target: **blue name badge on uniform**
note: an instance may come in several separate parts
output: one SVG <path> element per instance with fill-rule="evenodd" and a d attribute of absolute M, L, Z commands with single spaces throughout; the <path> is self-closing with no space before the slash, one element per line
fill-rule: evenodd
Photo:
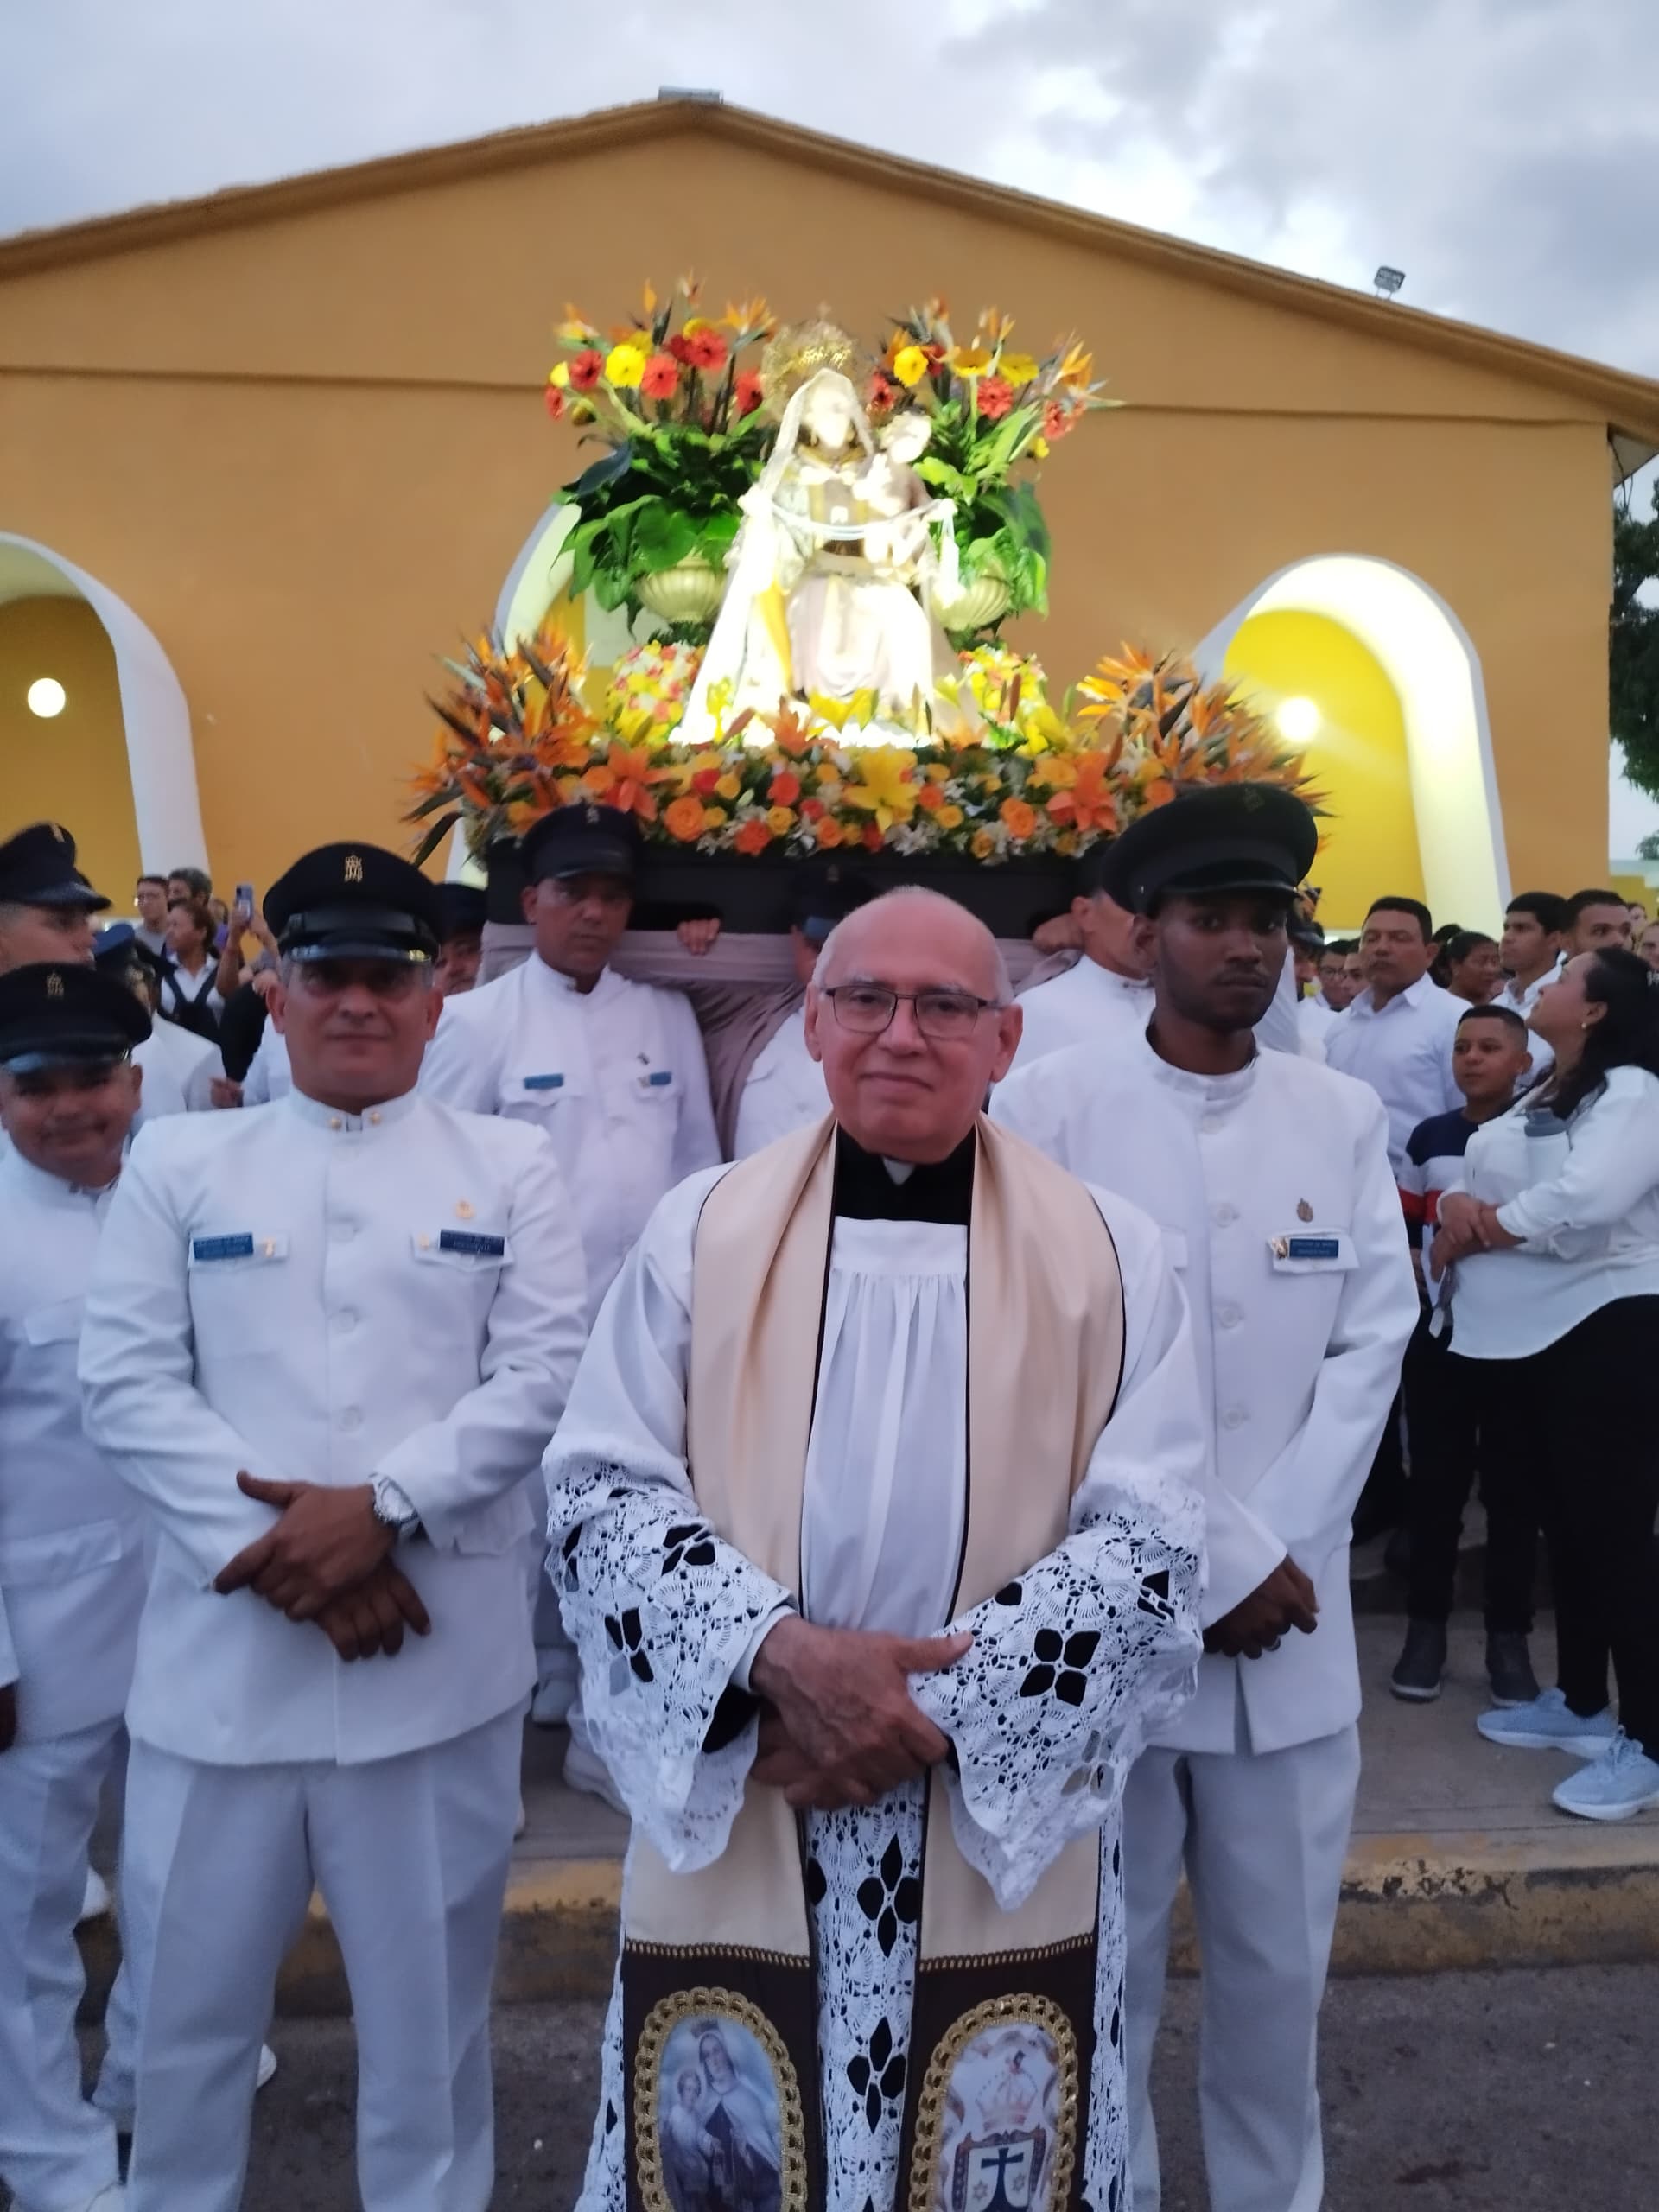
<path fill-rule="evenodd" d="M 505 1239 L 502 1236 L 481 1233 L 445 1230 L 439 1235 L 438 1249 L 470 1257 L 501 1259 L 505 1255 Z"/>
<path fill-rule="evenodd" d="M 255 1241 L 251 1233 L 194 1237 L 192 1242 L 192 1258 L 195 1263 L 203 1263 L 252 1257 L 255 1249 Z"/>
<path fill-rule="evenodd" d="M 1334 1261 L 1340 1256 L 1340 1241 L 1334 1236 L 1291 1236 L 1286 1239 L 1287 1249 L 1285 1256 L 1292 1261 Z"/>
<path fill-rule="evenodd" d="M 523 1089 L 531 1091 L 547 1091 L 559 1090 L 565 1081 L 562 1072 L 550 1072 L 523 1077 Z"/>
<path fill-rule="evenodd" d="M 664 1089 L 671 1084 L 673 1078 L 671 1070 L 652 1070 L 641 1079 L 644 1086 L 652 1089 Z"/>

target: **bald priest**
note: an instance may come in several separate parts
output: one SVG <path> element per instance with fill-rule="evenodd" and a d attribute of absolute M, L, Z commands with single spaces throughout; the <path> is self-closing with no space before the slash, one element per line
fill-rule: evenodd
<path fill-rule="evenodd" d="M 1192 1690 L 1198 1648 L 1203 1452 L 1185 1313 L 1155 1228 L 1130 1205 L 1076 1181 L 979 1112 L 1018 1047 L 1020 1021 L 993 939 L 963 908 L 915 889 L 872 901 L 831 932 L 807 997 L 806 1039 L 824 1075 L 833 1116 L 732 1166 L 695 1174 L 660 1203 L 602 1308 L 547 1465 L 556 1573 L 595 1739 L 634 1817 L 600 2106 L 579 2212 L 887 2212 L 908 2205 L 1115 2209 L 1125 2200 L 1118 1798 L 1129 1763 Z"/>

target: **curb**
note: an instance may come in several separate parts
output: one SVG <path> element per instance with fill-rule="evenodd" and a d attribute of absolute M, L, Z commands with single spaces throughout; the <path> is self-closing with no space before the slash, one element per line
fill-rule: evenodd
<path fill-rule="evenodd" d="M 1556 1847 L 1483 1834 L 1374 1836 L 1357 1840 L 1349 1853 L 1331 1968 L 1335 1975 L 1408 1974 L 1516 1967 L 1659 1963 L 1659 1824 L 1630 1829 L 1574 1829 Z M 608 1995 L 616 1948 L 622 1865 L 614 1858 L 531 1864 L 516 1871 L 510 1884 L 496 1974 L 495 2001 L 505 2004 L 601 1999 Z M 344 2015 L 351 2009 L 339 1952 L 324 1910 L 314 1899 L 307 1926 L 284 1962 L 278 1985 L 277 2012 L 290 2016 Z M 99 2009 L 117 1961 L 113 1923 L 105 1921 L 81 1929 L 93 2011 Z M 1169 1965 L 1179 1974 L 1197 1972 L 1199 1950 L 1185 1891 L 1176 1908 Z"/>

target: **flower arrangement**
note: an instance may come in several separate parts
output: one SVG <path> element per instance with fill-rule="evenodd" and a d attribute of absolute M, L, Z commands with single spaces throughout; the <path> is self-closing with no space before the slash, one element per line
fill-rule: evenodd
<path fill-rule="evenodd" d="M 593 590 L 602 607 L 654 612 L 677 636 L 704 642 L 723 584 L 724 563 L 739 526 L 739 500 L 758 475 L 772 431 L 762 409 L 763 387 L 750 350 L 771 334 L 772 318 L 763 300 L 729 306 L 717 321 L 697 314 L 698 284 L 688 276 L 664 304 L 647 283 L 639 318 L 602 334 L 578 309 L 569 306 L 556 334 L 567 354 L 551 370 L 544 395 L 549 415 L 590 427 L 610 450 L 558 495 L 582 511 L 570 540 L 573 594 Z M 652 580 L 687 569 L 704 571 L 709 582 L 672 594 Z"/>
<path fill-rule="evenodd" d="M 710 744 L 683 744 L 673 734 L 696 675 L 696 650 L 667 640 L 640 648 L 619 664 L 601 714 L 583 703 L 583 665 L 556 629 L 508 654 L 489 639 L 475 640 L 464 663 L 448 663 L 455 686 L 435 707 L 441 721 L 432 762 L 416 779 L 411 821 L 426 823 L 416 855 L 423 861 L 458 821 L 475 854 L 554 807 L 585 797 L 633 814 L 647 842 L 722 857 L 796 856 L 852 847 L 905 855 L 954 855 L 983 864 L 1078 854 L 1188 784 L 1249 780 L 1277 782 L 1310 799 L 1300 755 L 1274 738 L 1270 726 L 1221 685 L 1205 685 L 1189 662 L 1134 654 L 1103 661 L 1075 695 L 1082 703 L 1070 721 L 1048 706 L 1039 664 L 995 647 L 964 653 L 959 678 L 985 713 L 986 730 L 970 741 L 870 747 L 841 741 L 849 702 L 782 703 L 769 715 L 740 715 Z"/>
<path fill-rule="evenodd" d="M 1012 614 L 1046 611 L 1050 539 L 1032 480 L 1032 469 L 1090 410 L 1116 405 L 1090 378 L 1093 358 L 1073 339 L 1041 359 L 1011 346 L 1014 321 L 994 308 L 983 310 L 970 343 L 956 341 L 944 302 L 935 300 L 912 312 L 895 328 L 868 386 L 868 404 L 878 418 L 907 406 L 923 409 L 932 424 L 928 450 L 916 467 L 925 481 L 957 503 L 956 525 L 970 620 L 952 625 L 955 632 L 981 631 Z M 975 584 L 996 588 L 971 598 Z"/>

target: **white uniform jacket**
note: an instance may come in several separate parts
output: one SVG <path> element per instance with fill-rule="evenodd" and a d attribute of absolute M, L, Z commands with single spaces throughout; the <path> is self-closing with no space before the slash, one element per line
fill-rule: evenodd
<path fill-rule="evenodd" d="M 360 1117 L 334 1112 L 296 1091 L 270 1107 L 153 1126 L 138 1139 L 110 1210 L 89 1296 L 80 1357 L 88 1432 L 159 1518 L 160 1548 L 143 1619 L 128 1725 L 134 1737 L 177 1756 L 214 1764 L 372 1760 L 446 1741 L 501 1713 L 526 1694 L 534 1677 L 520 1545 L 532 1522 L 524 1484 L 557 1422 L 581 1349 L 586 1285 L 565 1189 L 545 1141 L 410 1094 Z M 274 1513 L 238 1491 L 237 1471 L 346 1487 L 388 1476 L 416 1507 L 425 1533 L 397 1554 L 432 1615 L 431 1636 L 408 1638 L 399 1656 L 346 1664 L 315 1624 L 291 1623 L 250 1591 L 220 1598 L 210 1586 L 229 1559 L 271 1525 Z"/>
<path fill-rule="evenodd" d="M 1077 1045 L 1099 1045 L 1128 1051 L 1143 1039 L 1154 1007 L 1152 985 L 1121 975 L 1084 956 L 1070 969 L 1020 993 L 1018 1000 L 1025 1021 L 1013 1071 L 1021 1072 L 1038 1060 Z M 1277 992 L 1255 1033 L 1262 1047 L 1296 1054 L 1305 1050 L 1298 1018 L 1294 958 L 1287 953 Z"/>
<path fill-rule="evenodd" d="M 587 995 L 533 954 L 520 965 L 491 983 L 447 1001 L 435 1038 L 425 1054 L 419 1086 L 423 1093 L 471 1110 L 528 1122 L 550 1135 L 578 1220 L 587 1265 L 590 1313 L 594 1313 L 659 1198 L 688 1174 L 720 1160 L 702 1041 L 690 1003 L 680 994 L 631 982 L 608 969 Z"/>
<path fill-rule="evenodd" d="M 86 1293 L 109 1194 L 83 1192 L 33 1166 L 10 1147 L 0 1157 L 0 1686 L 18 1682 L 20 1741 L 65 1735 L 115 1718 L 125 1706 L 145 1583 L 143 1509 L 85 1435 L 76 1365 Z"/>
<path fill-rule="evenodd" d="M 142 1071 L 141 1096 L 134 1128 L 169 1115 L 212 1109 L 212 1082 L 225 1073 L 219 1046 L 158 1016 L 153 1023 L 150 1036 L 134 1048 L 132 1058 Z"/>
<path fill-rule="evenodd" d="M 1204 1658 L 1198 1695 L 1158 1741 L 1167 1748 L 1223 1752 L 1236 1747 L 1236 1698 L 1242 1690 L 1250 1750 L 1268 1752 L 1332 1733 L 1356 1719 L 1361 1703 L 1348 1582 L 1349 1524 L 1392 1401 L 1419 1306 L 1400 1202 L 1388 1159 L 1386 1114 L 1370 1089 L 1296 1055 L 1262 1052 L 1241 1076 L 1206 1079 L 1168 1066 L 1143 1042 L 1134 1057 L 1077 1047 L 998 1087 L 992 1113 L 1080 1177 L 1119 1192 L 1158 1220 L 1186 1295 L 1215 1453 L 1208 1507 L 1206 1623 L 1230 1609 L 1289 1554 L 1316 1584 L 1319 1626 L 1254 1661 Z"/>

